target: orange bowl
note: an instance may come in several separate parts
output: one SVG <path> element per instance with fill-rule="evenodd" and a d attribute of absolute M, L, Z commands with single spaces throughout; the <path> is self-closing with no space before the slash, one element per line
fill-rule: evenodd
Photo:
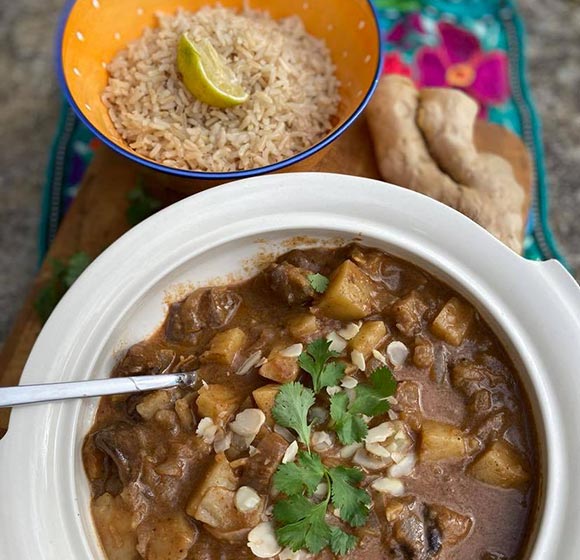
<path fill-rule="evenodd" d="M 180 176 L 193 178 L 230 180 L 275 171 L 310 158 L 337 138 L 352 123 L 365 107 L 376 87 L 380 66 L 380 34 L 374 9 L 368 0 L 251 0 L 251 8 L 268 11 L 274 19 L 297 15 L 301 17 L 309 33 L 325 40 L 330 50 L 340 84 L 340 102 L 335 126 L 323 139 L 303 152 L 271 165 L 247 170 L 220 173 L 184 170 L 162 165 L 133 151 L 116 130 L 100 97 L 108 81 L 107 63 L 131 41 L 140 37 L 145 28 L 156 25 L 155 11 L 173 13 L 179 8 L 195 11 L 206 5 L 219 5 L 241 9 L 245 0 L 116 0 L 77 0 L 68 2 L 63 12 L 57 38 L 57 62 L 59 79 L 67 100 L 80 118 L 105 144 L 132 160 L 156 170 Z"/>

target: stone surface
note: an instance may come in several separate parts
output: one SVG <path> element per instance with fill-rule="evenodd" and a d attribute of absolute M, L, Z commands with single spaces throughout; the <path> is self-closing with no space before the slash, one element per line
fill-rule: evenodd
<path fill-rule="evenodd" d="M 5 338 L 37 268 L 37 236 L 41 188 L 50 144 L 57 121 L 59 98 L 52 62 L 53 33 L 63 0 L 0 0 L 0 154 L 0 342 Z M 552 194 L 551 217 L 556 237 L 579 278 L 580 270 L 580 187 L 580 3 L 576 0 L 527 0 L 520 4 L 529 33 L 528 45 L 530 76 L 535 98 L 543 120 L 547 167 Z"/>

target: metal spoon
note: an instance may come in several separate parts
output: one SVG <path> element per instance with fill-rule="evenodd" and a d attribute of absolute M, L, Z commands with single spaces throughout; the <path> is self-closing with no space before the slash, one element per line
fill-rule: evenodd
<path fill-rule="evenodd" d="M 66 382 L 49 384 L 27 385 L 12 387 L 0 388 L 0 408 L 21 405 L 78 398 L 96 397 L 107 395 L 132 393 L 171 388 L 176 386 L 193 387 L 197 381 L 197 372 L 184 372 L 171 374 L 139 376 L 103 379 L 75 382 Z"/>

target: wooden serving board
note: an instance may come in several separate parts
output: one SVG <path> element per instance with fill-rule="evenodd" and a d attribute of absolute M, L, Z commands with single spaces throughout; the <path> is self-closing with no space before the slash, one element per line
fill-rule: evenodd
<path fill-rule="evenodd" d="M 64 219 L 46 259 L 33 283 L 28 297 L 0 354 L 0 386 L 10 386 L 18 383 L 26 361 L 42 326 L 34 308 L 34 302 L 39 290 L 50 277 L 51 271 L 49 262 L 51 258 L 67 259 L 76 252 L 83 251 L 94 258 L 131 227 L 126 221 L 127 195 L 137 184 L 140 179 L 145 181 L 148 192 L 167 205 L 199 190 L 200 183 L 186 183 L 182 180 L 171 184 L 167 176 L 154 175 L 103 146 L 100 146 L 84 178 L 77 197 Z M 363 114 L 347 132 L 330 147 L 319 161 L 308 170 L 340 173 L 380 179 L 371 144 L 366 120 Z M 499 126 L 481 121 L 476 124 L 475 143 L 480 151 L 494 153 L 502 156 L 511 162 L 517 179 L 529 194 L 532 181 L 532 167 L 528 153 L 522 141 L 512 133 Z M 0 409 L 0 437 L 6 432 L 10 412 L 6 409 Z"/>

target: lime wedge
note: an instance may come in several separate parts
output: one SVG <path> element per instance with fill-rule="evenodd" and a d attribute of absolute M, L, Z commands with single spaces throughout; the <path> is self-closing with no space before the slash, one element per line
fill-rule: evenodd
<path fill-rule="evenodd" d="M 184 33 L 178 42 L 177 63 L 178 70 L 181 74 L 184 85 L 197 99 L 209 105 L 221 108 L 233 107 L 242 103 L 248 99 L 248 95 L 238 82 L 234 73 L 227 65 L 227 61 L 221 57 L 209 41 L 205 39 L 198 43 L 191 41 Z"/>

